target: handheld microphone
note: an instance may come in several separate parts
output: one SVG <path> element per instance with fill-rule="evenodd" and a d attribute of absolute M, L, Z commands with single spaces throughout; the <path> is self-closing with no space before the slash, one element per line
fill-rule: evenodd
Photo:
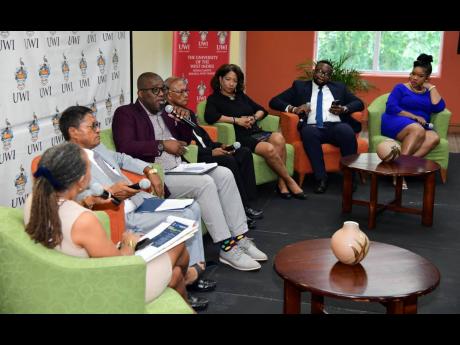
<path fill-rule="evenodd" d="M 433 123 L 428 123 L 427 121 L 423 127 L 426 129 L 433 129 L 434 127 Z"/>
<path fill-rule="evenodd" d="M 197 128 L 196 124 L 189 119 L 185 118 L 179 118 L 175 112 L 174 113 L 174 108 L 172 105 L 168 104 L 167 106 L 166 104 L 165 110 L 168 115 L 172 115 L 174 117 L 178 119 L 180 119 L 180 121 L 188 125 L 193 128 Z"/>
<path fill-rule="evenodd" d="M 226 151 L 231 151 L 239 149 L 241 146 L 242 145 L 238 142 L 235 142 L 235 143 L 230 146 L 229 146 L 223 149 Z"/>
<path fill-rule="evenodd" d="M 100 183 L 92 183 L 90 187 L 91 195 L 100 197 L 104 199 L 108 199 L 111 198 L 111 202 L 115 205 L 118 206 L 121 204 L 121 200 L 112 195 L 104 189 Z"/>
<path fill-rule="evenodd" d="M 140 182 L 127 186 L 130 188 L 138 190 L 141 189 L 148 189 L 151 185 L 151 181 L 145 178 L 144 178 L 139 181 Z"/>

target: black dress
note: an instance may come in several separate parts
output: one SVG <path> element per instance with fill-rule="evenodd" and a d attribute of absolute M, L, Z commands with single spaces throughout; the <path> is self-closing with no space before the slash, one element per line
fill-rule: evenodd
<path fill-rule="evenodd" d="M 244 93 L 240 92 L 236 94 L 233 100 L 219 92 L 213 92 L 207 99 L 204 117 L 205 117 L 206 122 L 212 124 L 218 121 L 222 115 L 238 118 L 244 116 L 251 116 L 260 110 L 264 112 L 264 118 L 268 113 L 263 107 L 256 103 Z M 261 141 L 266 141 L 272 133 L 264 131 L 255 123 L 252 127 L 248 129 L 238 125 L 234 124 L 236 140 L 240 142 L 242 146 L 247 147 L 253 152 L 255 151 L 255 146 Z"/>
<path fill-rule="evenodd" d="M 214 162 L 231 170 L 233 174 L 244 206 L 246 207 L 250 207 L 250 201 L 257 199 L 257 194 L 255 176 L 252 153 L 248 148 L 241 146 L 233 155 L 217 156 L 212 156 L 212 150 L 216 148 L 221 147 L 222 143 L 212 141 L 212 140 L 204 129 L 198 125 L 195 114 L 192 111 L 190 115 L 193 122 L 197 124 L 197 128 L 193 130 L 193 137 L 197 144 L 198 148 L 198 162 L 212 163 Z"/>

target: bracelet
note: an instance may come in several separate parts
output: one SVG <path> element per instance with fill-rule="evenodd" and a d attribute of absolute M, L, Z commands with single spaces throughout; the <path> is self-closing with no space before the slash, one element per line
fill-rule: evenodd
<path fill-rule="evenodd" d="M 231 117 L 233 118 L 233 124 L 237 123 L 236 122 L 236 118 L 235 117 Z"/>
<path fill-rule="evenodd" d="M 434 88 L 436 88 L 435 84 L 434 86 L 433 84 L 428 90 L 429 92 Z"/>
<path fill-rule="evenodd" d="M 297 110 L 297 107 L 292 107 L 291 111 L 293 114 L 296 108 Z"/>

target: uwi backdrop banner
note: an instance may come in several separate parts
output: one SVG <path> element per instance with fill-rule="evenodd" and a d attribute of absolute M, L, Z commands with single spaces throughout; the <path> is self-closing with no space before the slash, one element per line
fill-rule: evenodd
<path fill-rule="evenodd" d="M 92 31 L 0 31 L 0 129 L 1 133 L 0 156 L 0 206 L 22 207 L 32 188 L 31 160 L 49 148 L 65 141 L 58 127 L 60 115 L 68 106 L 81 105 L 91 108 L 100 123 L 102 129 L 111 127 L 113 112 L 118 106 L 130 101 L 131 89 L 131 80 L 130 31 L 112 31 L 108 32 Z"/>
<path fill-rule="evenodd" d="M 212 91 L 210 86 L 210 82 L 216 70 L 223 64 L 229 63 L 230 31 L 175 31 L 173 37 L 173 67 L 172 71 L 174 76 L 184 78 L 187 84 L 187 88 L 190 90 L 188 108 L 194 111 L 198 103 L 207 99 L 207 97 Z"/>

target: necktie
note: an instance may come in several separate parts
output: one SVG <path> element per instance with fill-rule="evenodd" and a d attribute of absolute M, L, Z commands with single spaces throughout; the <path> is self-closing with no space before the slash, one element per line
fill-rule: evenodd
<path fill-rule="evenodd" d="M 105 162 L 103 158 L 95 151 L 93 151 L 94 153 L 94 160 L 95 160 L 97 164 L 112 182 L 112 183 L 116 183 L 120 181 L 125 181 L 129 183 L 131 182 L 128 179 L 123 176 L 116 173 L 110 168 L 108 166 Z M 142 193 L 138 193 L 129 198 L 135 205 L 137 209 L 144 201 L 144 199 L 140 194 Z"/>
<path fill-rule="evenodd" d="M 317 127 L 322 128 L 323 128 L 323 112 L 322 108 L 323 104 L 323 99 L 322 86 L 319 86 L 318 90 L 319 89 L 317 97 L 316 114 L 316 123 Z"/>

